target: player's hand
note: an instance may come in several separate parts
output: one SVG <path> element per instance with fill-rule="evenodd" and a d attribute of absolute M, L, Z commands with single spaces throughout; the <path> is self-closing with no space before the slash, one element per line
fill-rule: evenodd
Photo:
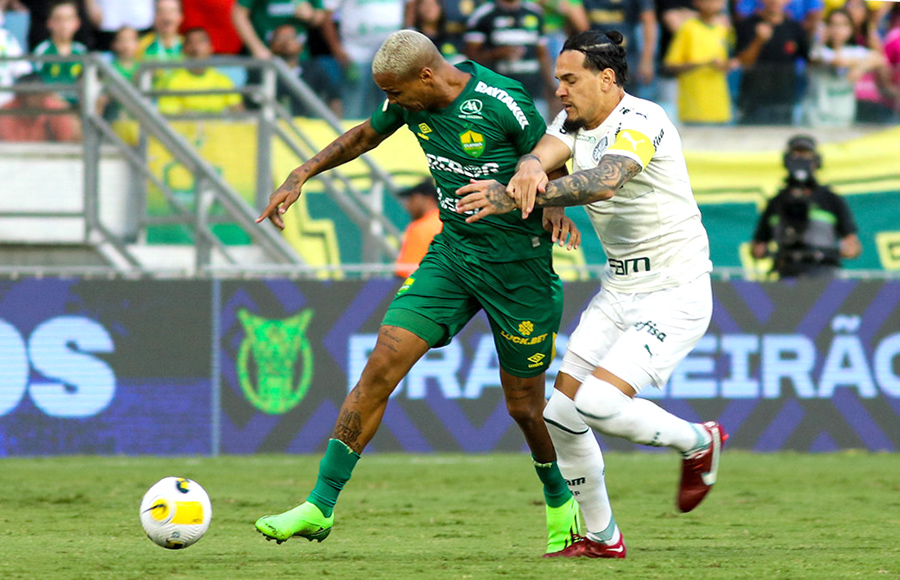
<path fill-rule="evenodd" d="M 533 210 L 537 192 L 544 192 L 548 181 L 548 177 L 539 159 L 533 156 L 524 159 L 519 163 L 516 173 L 512 178 L 507 186 L 506 191 L 515 201 L 516 206 L 521 210 L 523 219 L 527 218 Z"/>
<path fill-rule="evenodd" d="M 581 238 L 581 233 L 571 219 L 565 215 L 564 207 L 548 207 L 543 210 L 542 222 L 544 228 L 551 233 L 553 243 L 558 243 L 560 247 L 564 246 L 569 250 L 574 250 L 579 247 Z"/>
<path fill-rule="evenodd" d="M 257 219 L 255 223 L 260 223 L 268 218 L 277 227 L 282 230 L 284 229 L 284 223 L 282 216 L 300 196 L 302 184 L 292 173 L 288 178 L 274 193 L 270 195 L 269 203 Z"/>
<path fill-rule="evenodd" d="M 466 223 L 474 223 L 490 215 L 498 215 L 508 213 L 516 208 L 515 201 L 508 195 L 504 186 L 495 180 L 476 180 L 472 179 L 469 184 L 456 190 L 456 194 L 462 198 L 456 203 L 456 211 L 463 214 L 472 213 L 466 219 Z"/>

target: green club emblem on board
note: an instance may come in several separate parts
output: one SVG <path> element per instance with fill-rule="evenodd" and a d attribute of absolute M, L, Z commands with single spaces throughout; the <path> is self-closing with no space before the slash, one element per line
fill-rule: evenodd
<path fill-rule="evenodd" d="M 313 315 L 312 309 L 304 310 L 284 320 L 270 320 L 255 315 L 242 308 L 237 314 L 246 334 L 239 348 L 236 365 L 241 388 L 249 402 L 260 411 L 273 415 L 284 414 L 299 404 L 308 392 L 313 374 L 313 353 L 305 332 Z"/>
<path fill-rule="evenodd" d="M 485 148 L 484 137 L 482 134 L 469 130 L 468 130 L 460 134 L 460 142 L 465 153 L 470 156 L 476 158 L 480 157 L 483 153 Z"/>

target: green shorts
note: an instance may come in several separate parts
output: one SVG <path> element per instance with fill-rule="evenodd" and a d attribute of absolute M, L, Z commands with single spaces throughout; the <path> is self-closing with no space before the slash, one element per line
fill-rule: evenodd
<path fill-rule="evenodd" d="M 544 372 L 555 356 L 555 339 L 561 320 L 563 300 L 562 284 L 553 270 L 551 256 L 513 262 L 489 262 L 472 255 L 452 251 L 442 244 L 434 242 L 419 267 L 404 283 L 389 306 L 382 324 L 401 327 L 414 333 L 433 347 L 445 346 L 479 310 L 485 309 L 492 331 L 501 369 L 515 376 L 525 378 L 536 376 Z"/>

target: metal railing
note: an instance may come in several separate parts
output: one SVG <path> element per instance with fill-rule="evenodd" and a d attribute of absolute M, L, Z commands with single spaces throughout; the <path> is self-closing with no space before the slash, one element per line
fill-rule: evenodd
<path fill-rule="evenodd" d="M 257 122 L 256 143 L 257 158 L 256 205 L 260 210 L 266 206 L 276 183 L 284 176 L 272 177 L 272 146 L 279 141 L 295 156 L 299 165 L 314 156 L 324 145 L 315 142 L 296 121 L 293 115 L 277 98 L 278 88 L 286 90 L 290 96 L 298 100 L 317 118 L 324 120 L 338 136 L 345 131 L 341 122 L 322 100 L 280 59 L 260 60 L 243 57 L 214 57 L 209 59 L 173 62 L 143 62 L 136 75 L 138 88 L 148 99 L 177 95 L 204 95 L 241 94 L 257 106 L 256 110 L 228 113 L 231 118 L 252 118 Z M 369 185 L 368 189 L 355 186 L 353 176 L 340 166 L 313 178 L 321 184 L 327 194 L 359 229 L 362 235 L 361 259 L 368 263 L 387 263 L 395 259 L 402 232 L 383 213 L 385 196 L 394 194 L 398 189 L 391 175 L 366 155 L 360 158 L 365 167 L 365 180 Z M 259 82 L 232 89 L 193 91 L 171 91 L 154 87 L 153 77 L 158 71 L 194 67 L 234 67 L 259 74 Z M 166 116 L 170 119 L 197 120 L 222 117 L 218 115 L 189 113 Z"/>
<path fill-rule="evenodd" d="M 107 262 L 111 270 L 126 275 L 171 274 L 173 268 L 141 260 L 136 242 L 112 232 L 100 218 L 101 157 L 112 150 L 127 164 L 132 174 L 131 185 L 143 184 L 124 194 L 139 196 L 134 206 L 140 214 L 137 219 L 137 230 L 146 226 L 147 220 L 143 212 L 147 182 L 160 191 L 175 214 L 175 222 L 188 228 L 193 237 L 193 263 L 189 273 L 202 273 L 215 263 L 238 265 L 250 260 L 254 263 L 302 265 L 300 257 L 278 232 L 255 224 L 256 212 L 183 137 L 171 127 L 152 102 L 145 97 L 97 53 L 75 57 L 25 57 L 21 59 L 2 59 L 47 63 L 78 63 L 82 68 L 79 83 L 69 85 L 40 83 L 18 84 L 12 88 L 17 92 L 37 92 L 51 90 L 63 93 L 78 92 L 77 108 L 82 123 L 83 203 L 78 213 L 84 221 L 83 244 L 93 247 Z M 193 177 L 195 204 L 185 205 L 164 182 L 147 167 L 146 144 L 149 137 L 155 140 Z M 116 103 L 128 117 L 137 123 L 140 137 L 136 146 L 125 142 L 101 114 L 100 99 L 108 99 Z M 224 244 L 212 229 L 212 225 L 224 220 L 237 225 L 250 241 L 248 256 L 238 256 L 239 251 Z M 0 217 L 16 217 L 15 211 L 0 211 Z"/>
<path fill-rule="evenodd" d="M 19 58 L 0 58 L 0 67 L 7 61 L 26 61 L 32 63 L 76 63 L 82 66 L 80 81 L 69 85 L 40 83 L 18 84 L 0 91 L 39 92 L 50 90 L 72 97 L 82 124 L 83 208 L 75 213 L 85 222 L 82 243 L 95 249 L 108 263 L 110 270 L 122 275 L 171 275 L 185 269 L 183 265 L 170 266 L 147 261 L 140 249 L 148 227 L 175 223 L 188 231 L 194 256 L 185 274 L 239 273 L 242 268 L 296 269 L 300 275 L 314 275 L 325 270 L 308 265 L 275 228 L 254 223 L 257 215 L 266 204 L 276 182 L 272 170 L 273 145 L 280 142 L 296 157 L 298 165 L 316 154 L 323 144 L 314 142 L 277 98 L 277 90 L 285 90 L 339 134 L 344 132 L 340 120 L 281 60 L 262 61 L 240 57 L 215 57 L 207 60 L 143 63 L 136 74 L 136 85 L 126 80 L 98 53 L 81 56 L 27 56 Z M 401 231 L 383 212 L 386 197 L 398 189 L 390 175 L 367 156 L 362 157 L 365 175 L 351 175 L 339 167 L 315 178 L 327 195 L 360 228 L 362 261 L 371 264 L 390 264 L 396 256 Z M 201 120 L 210 118 L 254 121 L 256 128 L 256 174 L 253 208 L 171 124 L 175 120 Z M 124 194 L 132 196 L 137 233 L 131 240 L 109 230 L 99 217 L 99 190 L 102 179 L 101 158 L 111 152 L 127 164 L 132 176 Z M 168 91 L 153 86 L 152 77 L 162 69 L 202 67 L 235 67 L 258 73 L 259 82 L 226 90 Z M 255 109 L 226 115 L 190 114 L 162 115 L 153 100 L 166 95 L 212 95 L 237 92 L 258 105 Z M 190 202 L 148 166 L 148 145 L 153 139 L 190 175 L 194 188 Z M 138 127 L 136 143 L 127 141 L 102 114 L 102 102 L 113 102 Z M 251 252 L 224 244 L 212 227 L 224 223 L 235 225 L 250 239 Z M 149 190 L 156 192 L 166 201 L 167 215 L 149 215 L 146 209 Z M 22 215 L 0 208 L 0 218 Z M 51 274 L 55 269 L 49 265 L 42 270 Z M 362 176 L 365 186 L 357 185 Z M 50 210 L 43 217 L 54 216 Z"/>

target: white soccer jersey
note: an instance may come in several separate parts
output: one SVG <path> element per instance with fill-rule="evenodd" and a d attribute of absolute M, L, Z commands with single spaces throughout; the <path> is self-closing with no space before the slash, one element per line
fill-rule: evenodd
<path fill-rule="evenodd" d="M 610 199 L 585 206 L 608 259 L 603 282 L 604 287 L 627 293 L 649 292 L 686 283 L 711 270 L 708 239 L 690 184 L 678 132 L 659 105 L 627 94 L 601 125 L 591 130 L 578 130 L 575 134 L 567 133 L 563 127 L 565 112 L 558 114 L 546 133 L 563 141 L 570 149 L 575 171 L 595 168 L 604 155 L 623 155 L 639 163 L 643 170 L 630 180 Z"/>

